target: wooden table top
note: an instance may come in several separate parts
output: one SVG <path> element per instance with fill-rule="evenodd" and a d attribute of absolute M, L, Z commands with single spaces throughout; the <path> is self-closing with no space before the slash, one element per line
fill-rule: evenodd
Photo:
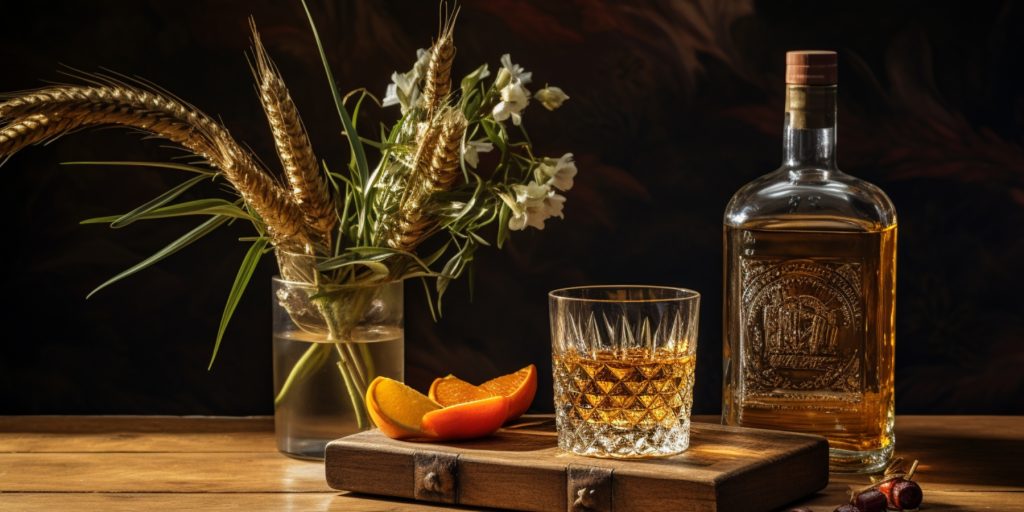
<path fill-rule="evenodd" d="M 0 510 L 38 511 L 65 510 L 241 510 L 392 511 L 469 510 L 464 508 L 442 508 L 396 500 L 332 491 L 325 482 L 323 463 L 294 460 L 276 452 L 272 418 L 76 416 L 0 416 Z M 925 511 L 1024 511 L 1024 476 L 1019 469 L 1024 459 L 1024 416 L 899 416 L 896 423 L 898 455 L 921 461 L 917 478 L 925 492 Z M 820 512 L 829 512 L 845 499 L 848 485 L 866 483 L 866 477 L 833 475 L 828 488 L 799 504 Z M 716 417 L 697 417 L 698 421 L 717 421 Z"/>

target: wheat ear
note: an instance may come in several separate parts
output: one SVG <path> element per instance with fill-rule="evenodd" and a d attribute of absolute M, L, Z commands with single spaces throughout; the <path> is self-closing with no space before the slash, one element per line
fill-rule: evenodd
<path fill-rule="evenodd" d="M 256 67 L 254 72 L 258 85 L 259 97 L 269 124 L 277 152 L 290 187 L 292 196 L 305 215 L 308 223 L 320 236 L 325 245 L 330 246 L 331 233 L 337 222 L 337 218 L 329 188 L 321 173 L 303 122 L 283 80 L 264 47 L 254 22 L 250 18 L 250 25 L 252 32 Z"/>
<path fill-rule="evenodd" d="M 438 112 L 451 91 L 451 72 L 456 52 L 453 37 L 453 32 L 458 13 L 458 8 L 448 15 L 443 23 L 438 36 L 430 51 L 430 56 L 424 81 L 423 97 L 428 119 Z"/>
<path fill-rule="evenodd" d="M 390 247 L 409 251 L 414 248 L 428 236 L 436 225 L 429 212 L 428 203 L 434 194 L 451 189 L 459 175 L 459 165 L 461 157 L 461 144 L 467 125 L 467 120 L 459 109 L 451 109 L 437 116 L 437 125 L 429 126 L 424 130 L 413 162 L 415 166 L 406 185 L 407 191 L 400 204 L 397 214 L 397 219 L 387 241 Z"/>
<path fill-rule="evenodd" d="M 199 156 L 221 171 L 242 197 L 264 221 L 275 243 L 301 247 L 308 241 L 302 213 L 286 192 L 256 162 L 253 156 L 233 139 L 226 129 L 198 110 L 164 94 L 138 87 L 123 84 L 103 86 L 56 86 L 14 96 L 0 103 L 0 158 L 8 157 L 28 145 L 40 143 L 82 128 L 101 125 L 119 125 L 136 128 L 176 143 Z"/>
<path fill-rule="evenodd" d="M 16 118 L 0 127 L 0 155 L 9 156 L 26 145 L 49 140 L 69 131 L 69 121 L 56 121 L 43 114 L 33 114 Z"/>

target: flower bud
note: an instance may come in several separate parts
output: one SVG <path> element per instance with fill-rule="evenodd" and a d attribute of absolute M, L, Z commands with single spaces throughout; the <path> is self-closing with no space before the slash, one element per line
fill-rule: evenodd
<path fill-rule="evenodd" d="M 511 80 L 512 76 L 510 71 L 503 67 L 498 72 L 495 82 L 495 86 L 497 89 L 501 89 L 508 85 Z"/>
<path fill-rule="evenodd" d="M 560 107 L 569 97 L 560 87 L 548 86 L 535 93 L 534 98 L 541 102 L 544 107 L 550 111 L 552 111 Z"/>

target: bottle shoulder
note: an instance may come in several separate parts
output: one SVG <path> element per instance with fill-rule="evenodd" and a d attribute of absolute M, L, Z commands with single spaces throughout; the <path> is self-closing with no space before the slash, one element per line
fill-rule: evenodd
<path fill-rule="evenodd" d="M 725 225 L 733 227 L 770 226 L 780 226 L 791 222 L 812 230 L 817 223 L 823 229 L 858 231 L 877 231 L 896 225 L 896 212 L 893 203 L 880 188 L 866 181 L 839 171 L 806 170 L 796 171 L 781 167 L 746 184 L 733 195 L 727 206 L 723 220 Z"/>

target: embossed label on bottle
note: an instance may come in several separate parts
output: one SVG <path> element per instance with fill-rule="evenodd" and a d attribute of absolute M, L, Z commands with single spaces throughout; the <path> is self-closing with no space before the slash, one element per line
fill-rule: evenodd
<path fill-rule="evenodd" d="M 741 258 L 743 358 L 744 387 L 748 393 L 769 392 L 777 390 L 859 391 L 864 337 L 863 319 L 862 264 L 853 260 L 833 260 Z"/>

